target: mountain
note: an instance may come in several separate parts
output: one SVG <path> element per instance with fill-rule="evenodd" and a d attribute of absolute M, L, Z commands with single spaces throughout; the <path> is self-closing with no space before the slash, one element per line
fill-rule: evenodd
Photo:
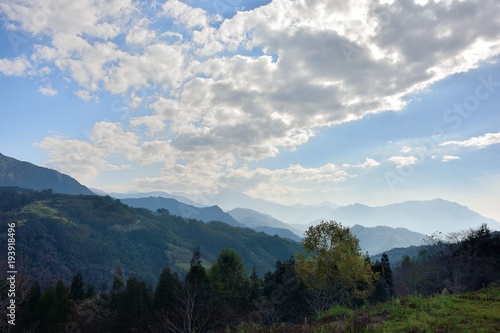
<path fill-rule="evenodd" d="M 360 245 L 364 253 L 366 251 L 370 254 L 377 254 L 398 247 L 418 246 L 423 244 L 426 235 L 414 232 L 404 228 L 392 228 L 384 226 L 366 227 L 359 225 L 355 225 L 350 228 L 352 233 L 360 240 Z"/>
<path fill-rule="evenodd" d="M 297 205 L 289 206 L 261 199 L 251 197 L 242 193 L 234 192 L 222 192 L 217 194 L 205 194 L 189 197 L 194 200 L 199 202 L 201 200 L 211 205 L 217 205 L 227 211 L 237 208 L 245 208 L 260 212 L 271 216 L 288 224 L 304 224 L 310 221 L 323 218 L 334 210 L 331 203 L 313 206 L 307 205 Z"/>
<path fill-rule="evenodd" d="M 154 197 L 158 197 L 174 199 L 184 204 L 196 207 L 206 207 L 207 205 L 202 204 L 192 200 L 186 197 L 181 195 L 171 194 L 166 192 L 160 191 L 156 191 L 152 192 L 141 192 L 119 193 L 104 193 L 118 199 L 141 198 Z"/>
<path fill-rule="evenodd" d="M 371 207 L 358 204 L 336 208 L 327 218 L 343 222 L 347 225 L 353 225 L 358 224 L 368 227 L 382 225 L 393 227 L 403 227 L 421 233 L 429 235 L 435 232 L 440 232 L 447 233 L 477 227 L 486 222 L 493 230 L 498 230 L 500 224 L 494 220 L 486 218 L 471 210 L 464 206 L 441 199 L 436 199 L 427 201 L 411 201 L 378 207 Z"/>
<path fill-rule="evenodd" d="M 295 233 L 299 236 L 302 234 L 300 231 L 295 229 L 289 225 L 267 214 L 264 214 L 254 210 L 245 208 L 236 208 L 228 211 L 228 215 L 229 214 L 241 223 L 251 228 L 255 227 L 264 226 L 278 228 L 285 228 Z"/>
<path fill-rule="evenodd" d="M 163 267 L 167 266 L 183 275 L 188 270 L 193 249 L 200 245 L 203 264 L 207 266 L 214 262 L 224 248 L 234 249 L 242 258 L 249 272 L 254 265 L 260 275 L 275 268 L 276 260 L 285 260 L 302 250 L 301 245 L 290 240 L 268 235 L 245 228 L 236 228 L 220 222 L 205 222 L 171 215 L 165 212 L 159 214 L 143 208 L 132 208 L 108 196 L 78 196 L 36 191 L 16 188 L 0 188 L 0 230 L 7 230 L 7 223 L 15 221 L 16 251 L 19 274 L 38 280 L 42 284 L 60 279 L 69 284 L 73 275 L 79 271 L 97 287 L 111 284 L 114 269 L 119 266 L 126 276 L 135 276 L 154 285 Z M 0 248 L 7 248 L 7 237 L 0 237 Z"/>
<path fill-rule="evenodd" d="M 322 220 L 335 220 L 347 226 L 361 225 L 366 227 L 387 226 L 394 228 L 402 227 L 423 234 L 430 235 L 435 232 L 439 232 L 448 233 L 477 227 L 485 223 L 493 230 L 500 230 L 500 223 L 492 219 L 486 218 L 464 206 L 441 199 L 436 199 L 427 201 L 410 201 L 383 206 L 376 207 L 372 207 L 360 204 L 355 204 L 336 208 L 329 214 L 306 225 L 292 225 L 299 230 L 306 230 L 308 226 L 317 224 Z"/>
<path fill-rule="evenodd" d="M 79 194 L 90 195 L 94 193 L 73 178 L 55 170 L 37 166 L 28 162 L 20 161 L 4 155 L 0 153 L 0 186 L 25 188 L 37 190 L 52 189 L 52 192 L 68 194 Z"/>
<path fill-rule="evenodd" d="M 199 220 L 206 222 L 214 221 L 218 221 L 226 223 L 232 226 L 245 227 L 245 225 L 239 222 L 230 215 L 226 213 L 218 206 L 202 207 L 196 207 L 182 203 L 173 198 L 153 197 L 146 198 L 132 198 L 120 199 L 121 202 L 132 207 L 141 208 L 146 208 L 155 211 L 162 208 L 168 210 L 170 214 Z"/>

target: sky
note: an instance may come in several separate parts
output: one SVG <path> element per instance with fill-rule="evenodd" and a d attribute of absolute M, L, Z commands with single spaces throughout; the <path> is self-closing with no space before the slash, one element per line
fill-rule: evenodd
<path fill-rule="evenodd" d="M 1 94 L 0 153 L 68 174 L 88 187 L 109 192 L 150 191 L 182 192 L 191 194 L 233 191 L 286 204 L 315 204 L 327 201 L 342 205 L 360 203 L 375 206 L 411 200 L 441 198 L 463 204 L 485 216 L 500 220 L 500 5 L 497 0 L 441 1 L 387 0 L 383 1 L 281 0 L 265 1 L 222 0 L 148 1 L 116 0 L 5 0 L 0 3 L 0 88 Z"/>

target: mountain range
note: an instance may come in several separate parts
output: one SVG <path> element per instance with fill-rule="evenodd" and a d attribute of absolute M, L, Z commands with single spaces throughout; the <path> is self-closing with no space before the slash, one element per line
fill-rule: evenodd
<path fill-rule="evenodd" d="M 154 212 L 160 209 L 166 209 L 170 214 L 206 222 L 219 221 L 235 227 L 246 227 L 256 231 L 291 239 L 298 242 L 307 228 L 318 223 L 322 220 L 335 220 L 352 228 L 353 233 L 359 238 L 363 251 L 378 253 L 394 248 L 421 244 L 424 237 L 438 231 L 446 233 L 476 227 L 486 222 L 494 230 L 500 230 L 500 224 L 492 219 L 488 219 L 459 204 L 440 199 L 425 201 L 412 201 L 377 207 L 371 207 L 360 204 L 340 206 L 327 202 L 317 205 L 304 205 L 298 204 L 290 206 L 251 197 L 242 193 L 228 192 L 192 195 L 183 193 L 170 193 L 158 191 L 143 193 L 108 193 L 113 197 L 132 207 L 146 208 Z M 39 190 L 50 188 L 57 193 L 88 195 L 94 193 L 72 178 L 57 171 L 37 166 L 27 162 L 22 162 L 0 154 L 0 186 L 15 186 Z M 105 191 L 93 190 L 100 195 L 106 195 Z"/>

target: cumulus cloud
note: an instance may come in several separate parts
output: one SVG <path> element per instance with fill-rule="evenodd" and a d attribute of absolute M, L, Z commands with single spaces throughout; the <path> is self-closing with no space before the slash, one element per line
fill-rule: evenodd
<path fill-rule="evenodd" d="M 500 143 L 500 132 L 498 133 L 487 133 L 481 136 L 477 137 L 473 137 L 463 141 L 449 141 L 441 143 L 440 146 L 449 146 L 458 148 L 460 147 L 476 149 L 482 149 L 487 147 L 491 145 L 498 144 Z"/>
<path fill-rule="evenodd" d="M 450 75 L 472 69 L 500 53 L 500 17 L 496 0 L 436 1 L 419 4 L 409 1 L 378 2 L 374 1 L 276 0 L 250 11 L 238 12 L 230 18 L 215 23 L 216 15 L 176 0 L 167 1 L 157 12 L 145 19 L 148 13 L 130 0 L 87 0 L 76 2 L 63 2 L 49 9 L 42 0 L 23 0 L 16 3 L 1 3 L 0 8 L 12 28 L 46 36 L 48 41 L 36 46 L 32 58 L 38 66 L 49 66 L 67 75 L 82 88 L 75 93 L 85 101 L 101 93 L 130 96 L 132 106 L 146 106 L 146 111 L 124 122 L 122 128 L 133 128 L 118 135 L 130 145 L 123 151 L 104 139 L 93 138 L 91 145 L 102 153 L 103 159 L 111 153 L 145 164 L 152 160 L 164 163 L 165 174 L 179 175 L 196 171 L 200 178 L 189 179 L 195 184 L 209 185 L 232 170 L 244 170 L 250 163 L 278 155 L 282 150 L 293 150 L 307 142 L 322 128 L 360 119 L 369 114 L 402 109 L 408 101 L 402 97 L 421 90 Z M 281 179 L 292 172 L 309 181 L 340 179 L 347 176 L 325 172 L 313 175 L 297 166 L 279 171 Z M 12 60 L 0 59 L 0 71 L 6 75 L 23 75 L 30 63 L 23 58 L 15 60 L 18 69 L 10 71 Z M 389 161 L 400 167 L 417 163 L 416 157 L 393 156 Z M 378 161 L 369 159 L 350 168 L 365 169 L 378 166 Z M 147 144 L 151 151 L 161 150 L 161 158 L 139 152 Z M 110 136 L 110 128 L 98 125 L 94 131 Z M 137 98 L 136 92 L 150 87 L 148 98 Z M 253 178 L 266 178 L 266 171 L 252 173 Z M 168 175 L 164 183 L 174 183 Z M 41 147 L 49 149 L 49 141 Z M 411 152 L 403 149 L 402 156 Z M 137 182 L 156 181 L 144 179 Z M 204 174 L 200 168 L 208 168 Z"/>
<path fill-rule="evenodd" d="M 393 156 L 388 159 L 389 162 L 391 162 L 396 165 L 397 168 L 402 168 L 406 166 L 413 165 L 417 164 L 419 161 L 415 156 Z"/>
<path fill-rule="evenodd" d="M 29 61 L 24 57 L 19 57 L 12 59 L 0 59 L 0 73 L 6 76 L 25 76 L 27 69 L 31 68 Z"/>
<path fill-rule="evenodd" d="M 92 96 L 89 91 L 85 90 L 79 90 L 75 91 L 75 94 L 81 99 L 88 102 L 89 101 L 93 100 L 97 101 L 98 99 L 98 97 L 96 96 Z"/>
<path fill-rule="evenodd" d="M 48 96 L 55 96 L 59 93 L 54 89 L 53 89 L 50 87 L 42 87 L 37 90 L 42 94 Z"/>
<path fill-rule="evenodd" d="M 446 162 L 449 162 L 455 160 L 459 160 L 460 158 L 461 157 L 450 155 L 445 155 L 444 157 L 443 155 L 442 162 L 448 163 Z"/>

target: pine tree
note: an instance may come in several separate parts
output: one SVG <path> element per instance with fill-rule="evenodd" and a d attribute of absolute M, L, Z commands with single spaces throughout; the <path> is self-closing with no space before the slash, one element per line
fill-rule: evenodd
<path fill-rule="evenodd" d="M 85 298 L 85 294 L 83 280 L 82 274 L 83 273 L 79 272 L 77 274 L 73 276 L 72 282 L 70 288 L 71 294 L 71 298 L 76 301 L 80 301 L 84 299 Z"/>

